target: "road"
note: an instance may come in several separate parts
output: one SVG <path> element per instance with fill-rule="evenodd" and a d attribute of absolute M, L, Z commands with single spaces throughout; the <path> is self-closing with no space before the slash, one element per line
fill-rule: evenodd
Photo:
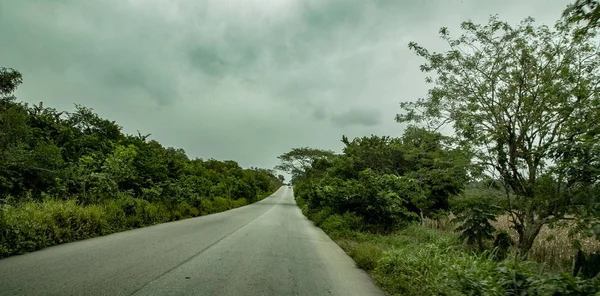
<path fill-rule="evenodd" d="M 321 230 L 304 217 L 293 199 L 293 189 L 284 186 L 268 198 L 248 206 L 212 215 L 162 224 L 48 248 L 35 252 L 0 260 L 0 295 L 311 295 L 384 295 L 364 272 L 356 267 L 353 261 Z"/>

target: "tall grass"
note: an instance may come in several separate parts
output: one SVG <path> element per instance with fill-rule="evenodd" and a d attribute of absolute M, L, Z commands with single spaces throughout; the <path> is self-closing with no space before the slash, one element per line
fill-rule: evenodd
<path fill-rule="evenodd" d="M 529 254 L 529 258 L 538 262 L 543 263 L 550 269 L 556 271 L 569 271 L 573 258 L 578 250 L 573 246 L 572 240 L 569 236 L 569 229 L 567 226 L 550 228 L 548 225 L 544 225 L 535 241 Z M 590 253 L 600 252 L 600 241 L 592 237 L 585 237 L 578 235 L 573 238 L 578 239 L 581 245 L 581 249 L 585 252 Z M 517 233 L 513 230 L 509 228 L 509 222 L 507 214 L 499 217 L 491 224 L 497 229 L 506 230 L 516 241 L 517 237 Z"/>
<path fill-rule="evenodd" d="M 412 224 L 391 233 L 380 233 L 369 231 L 370 227 L 359 223 L 361 219 L 349 213 L 343 215 L 331 214 L 325 209 L 309 211 L 301 198 L 297 200 L 298 204 L 313 222 L 327 233 L 352 257 L 358 266 L 368 272 L 382 289 L 390 295 L 549 295 L 600 295 L 600 280 L 585 280 L 571 276 L 566 273 L 550 273 L 545 266 L 533 261 L 523 261 L 512 256 L 501 261 L 491 250 L 481 253 L 471 252 L 458 238 L 458 233 L 454 232 L 449 218 L 438 221 L 425 221 L 424 225 Z"/>
<path fill-rule="evenodd" d="M 200 199 L 197 206 L 193 206 L 186 202 L 179 203 L 169 207 L 160 203 L 155 203 L 121 194 L 119 198 L 108 200 L 100 204 L 86 205 L 80 205 L 74 200 L 67 200 L 47 199 L 41 202 L 32 201 L 15 204 L 0 204 L 0 258 L 33 251 L 50 246 L 108 234 L 135 228 L 220 212 L 243 206 L 249 203 L 244 198 L 233 200 L 220 197 Z M 265 198 L 271 194 L 261 194 L 257 200 Z"/>
<path fill-rule="evenodd" d="M 550 270 L 558 272 L 566 272 L 570 271 L 572 260 L 577 251 L 573 244 L 573 239 L 577 239 L 582 250 L 587 253 L 591 253 L 600 252 L 600 241 L 592 237 L 585 237 L 581 235 L 569 236 L 569 230 L 568 226 L 557 226 L 552 228 L 544 224 L 528 255 L 530 259 L 543 264 Z M 427 219 L 423 220 L 425 226 L 443 231 L 455 231 L 456 225 L 450 222 L 454 216 L 450 215 L 437 220 Z M 497 217 L 496 221 L 490 223 L 498 230 L 503 230 L 509 233 L 515 242 L 518 238 L 517 233 L 510 226 L 508 215 L 502 215 Z"/>

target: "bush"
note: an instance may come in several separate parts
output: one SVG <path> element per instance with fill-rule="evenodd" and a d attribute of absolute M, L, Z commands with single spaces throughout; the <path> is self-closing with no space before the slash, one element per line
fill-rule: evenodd
<path fill-rule="evenodd" d="M 358 267 L 367 271 L 373 271 L 377 266 L 378 262 L 383 254 L 384 250 L 386 249 L 385 245 L 380 244 L 375 242 L 364 242 L 366 243 L 361 243 L 352 248 L 349 248 L 348 253 L 353 259 Z"/>
<path fill-rule="evenodd" d="M 347 212 L 351 212 L 363 218 L 366 223 L 377 226 L 384 231 L 392 230 L 408 222 L 417 220 L 419 218 L 417 214 L 409 210 L 410 205 L 410 201 L 413 197 L 413 193 L 419 191 L 414 182 L 407 178 L 391 175 L 378 175 L 369 169 L 360 172 L 358 181 L 353 179 L 341 182 L 340 181 L 334 182 L 330 185 L 324 186 L 317 191 L 328 207 L 340 214 Z M 314 206 L 309 202 L 310 207 Z"/>
<path fill-rule="evenodd" d="M 599 282 L 587 281 L 564 274 L 552 275 L 548 276 L 542 273 L 540 268 L 531 262 L 513 261 L 496 262 L 491 252 L 485 252 L 479 255 L 469 253 L 453 248 L 441 248 L 434 244 L 428 244 L 415 248 L 405 248 L 384 252 L 376 267 L 377 277 L 382 285 L 390 292 L 401 295 L 592 295 L 600 290 Z"/>
<path fill-rule="evenodd" d="M 318 226 L 320 227 L 322 222 L 323 222 L 332 214 L 332 210 L 329 208 L 323 208 L 319 210 L 311 213 L 309 218 Z"/>
<path fill-rule="evenodd" d="M 344 215 L 334 214 L 330 215 L 323 219 L 319 226 L 328 234 L 333 237 L 347 236 L 351 234 L 356 231 L 361 231 L 363 227 L 363 219 L 355 214 L 349 213 L 345 213 Z M 323 215 L 325 213 L 319 212 Z"/>
<path fill-rule="evenodd" d="M 500 230 L 496 235 L 494 242 L 494 246 L 496 250 L 498 259 L 500 260 L 504 260 L 508 255 L 511 247 L 513 247 L 514 243 L 514 242 L 509 233 L 503 230 Z"/>
<path fill-rule="evenodd" d="M 391 295 L 591 295 L 600 290 L 600 282 L 593 280 L 588 281 L 565 274 L 547 274 L 540 264 L 514 259 L 501 261 L 496 252 L 486 251 L 479 253 L 473 253 L 465 249 L 458 238 L 458 234 L 443 232 L 416 224 L 410 225 L 398 231 L 385 235 L 359 231 L 361 227 L 353 229 L 352 215 L 346 216 L 333 214 L 326 217 L 321 225 L 355 261 L 357 266 L 369 272 L 383 289 Z"/>
<path fill-rule="evenodd" d="M 304 199 L 302 198 L 297 194 L 295 194 L 295 198 L 297 205 L 300 209 L 303 214 L 304 215 L 308 217 L 309 215 L 309 209 L 308 205 Z"/>
<path fill-rule="evenodd" d="M 460 224 L 457 230 L 461 231 L 460 239 L 467 242 L 471 246 L 476 245 L 479 251 L 484 251 L 484 242 L 494 239 L 493 233 L 495 232 L 495 228 L 491 223 L 491 221 L 496 221 L 496 215 L 499 211 L 499 207 L 490 204 L 488 200 L 484 198 L 473 198 L 467 199 L 463 203 L 465 207 L 460 211 L 457 212 L 457 217 L 452 221 L 460 223 Z"/>
<path fill-rule="evenodd" d="M 455 247 L 459 242 L 458 237 L 455 233 L 443 232 L 416 224 L 412 224 L 392 235 L 396 247 L 407 246 L 415 247 L 424 244 L 434 244 L 442 248 L 446 248 Z"/>
<path fill-rule="evenodd" d="M 236 208 L 244 206 L 248 204 L 247 200 L 244 198 L 240 198 L 236 200 L 233 200 L 232 203 L 232 208 Z"/>
<path fill-rule="evenodd" d="M 216 196 L 213 201 L 206 198 L 199 200 L 200 207 L 194 207 L 185 201 L 175 204 L 170 211 L 163 203 L 151 202 L 124 194 L 118 194 L 118 198 L 105 200 L 102 204 L 80 205 L 74 200 L 66 200 L 47 199 L 42 202 L 33 201 L 11 205 L 0 205 L 0 258 L 16 254 L 20 254 L 37 250 L 49 246 L 104 235 L 129 229 L 219 212 L 246 205 L 248 201 L 244 198 L 232 200 Z"/>
<path fill-rule="evenodd" d="M 0 207 L 0 257 L 5 257 L 14 254 L 19 254 L 36 250 L 48 246 L 101 235 L 107 232 L 109 225 L 103 207 L 96 205 L 81 207 L 73 201 L 63 201 L 47 200 L 43 202 L 29 202 L 16 206 L 5 205 Z"/>
<path fill-rule="evenodd" d="M 225 198 L 221 197 L 214 197 L 213 200 L 213 204 L 212 213 L 220 212 L 228 210 L 231 208 L 231 205 L 229 200 Z"/>
<path fill-rule="evenodd" d="M 381 275 L 379 278 L 382 284 L 390 291 L 404 295 L 440 295 L 446 291 L 449 295 L 453 295 L 456 288 L 452 287 L 452 279 L 448 278 L 443 272 L 446 269 L 447 259 L 433 244 L 427 244 L 415 250 L 408 249 L 408 248 L 396 249 L 384 253 L 377 265 L 376 272 Z"/>

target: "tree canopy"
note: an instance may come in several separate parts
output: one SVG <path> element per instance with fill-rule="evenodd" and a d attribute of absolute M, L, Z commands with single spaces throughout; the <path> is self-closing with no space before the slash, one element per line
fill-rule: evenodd
<path fill-rule="evenodd" d="M 325 150 L 307 147 L 302 147 L 298 148 L 294 148 L 290 151 L 279 156 L 280 164 L 275 167 L 276 170 L 280 170 L 288 173 L 292 175 L 292 181 L 297 178 L 303 175 L 306 171 L 312 164 L 317 159 L 329 158 L 333 156 L 334 152 L 329 150 Z"/>
<path fill-rule="evenodd" d="M 569 5 L 563 14 L 567 21 L 568 22 L 578 24 L 583 23 L 583 28 L 575 32 L 577 33 L 586 32 L 591 29 L 600 28 L 600 2 L 597 0 L 576 0 L 575 3 Z"/>
<path fill-rule="evenodd" d="M 401 138 L 374 136 L 357 138 L 350 140 L 343 135 L 342 140 L 345 145 L 343 153 L 313 161 L 311 165 L 305 169 L 305 173 L 297 177 L 295 184 L 296 197 L 304 202 L 310 211 L 323 211 L 327 209 L 333 213 L 343 214 L 349 212 L 358 215 L 369 225 L 385 230 L 390 230 L 402 225 L 409 221 L 420 220 L 425 216 L 432 217 L 449 210 L 449 197 L 461 192 L 467 179 L 467 167 L 470 160 L 461 148 L 449 146 L 448 139 L 439 133 L 416 127 L 409 127 Z"/>
<path fill-rule="evenodd" d="M 506 188 L 507 210 L 510 214 L 512 226 L 519 234 L 519 249 L 523 254 L 529 250 L 542 225 L 565 218 L 570 214 L 583 211 L 598 200 L 592 192 L 597 192 L 600 162 L 600 91 L 599 87 L 600 63 L 598 45 L 594 31 L 589 31 L 574 39 L 572 29 L 561 19 L 553 29 L 546 26 L 536 26 L 530 17 L 516 26 L 512 26 L 494 16 L 484 25 L 462 22 L 463 35 L 453 38 L 447 28 L 440 29 L 441 38 L 448 43 L 449 51 L 442 53 L 431 52 L 414 42 L 408 46 L 427 61 L 420 70 L 432 75 L 425 80 L 433 85 L 427 96 L 414 102 L 401 103 L 404 113 L 397 115 L 397 121 L 419 123 L 436 127 L 448 123 L 452 124 L 457 139 L 461 145 L 472 152 L 474 162 L 485 169 L 484 173 L 491 177 L 498 176 Z"/>

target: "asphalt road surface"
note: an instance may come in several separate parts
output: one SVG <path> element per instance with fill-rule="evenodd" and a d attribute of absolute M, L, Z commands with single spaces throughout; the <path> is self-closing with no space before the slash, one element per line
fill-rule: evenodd
<path fill-rule="evenodd" d="M 48 248 L 35 252 L 0 260 L 0 295 L 311 295 L 383 295 L 366 274 L 355 266 L 354 262 L 324 233 L 304 217 L 294 201 L 292 189 L 284 186 L 271 196 L 255 204 L 221 213 L 153 226 Z"/>

